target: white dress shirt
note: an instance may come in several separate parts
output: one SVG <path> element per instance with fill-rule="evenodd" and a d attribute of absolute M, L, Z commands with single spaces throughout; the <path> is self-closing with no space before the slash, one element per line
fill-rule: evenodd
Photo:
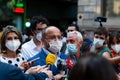
<path fill-rule="evenodd" d="M 33 41 L 33 39 L 31 39 L 31 40 L 23 44 L 21 49 L 21 53 L 26 60 L 27 60 L 40 52 L 41 49 L 38 49 L 36 45 Z"/>

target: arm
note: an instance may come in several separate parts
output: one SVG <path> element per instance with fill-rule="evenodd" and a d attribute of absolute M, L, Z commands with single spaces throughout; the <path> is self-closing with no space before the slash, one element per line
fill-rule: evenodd
<path fill-rule="evenodd" d="M 107 59 L 113 64 L 119 63 L 120 61 L 120 56 L 117 56 L 115 57 Z"/>
<path fill-rule="evenodd" d="M 44 72 L 38 74 L 38 73 L 31 74 L 27 74 L 23 73 L 20 69 L 14 66 L 8 65 L 9 70 L 8 68 L 9 72 L 7 73 L 8 77 L 7 75 L 8 79 L 9 80 L 45 80 L 45 78 L 48 78 L 48 75 Z"/>
<path fill-rule="evenodd" d="M 103 52 L 103 56 L 109 60 L 112 64 L 115 64 L 120 62 L 120 56 L 118 56 L 111 58 L 110 53 L 106 52 L 104 54 Z"/>

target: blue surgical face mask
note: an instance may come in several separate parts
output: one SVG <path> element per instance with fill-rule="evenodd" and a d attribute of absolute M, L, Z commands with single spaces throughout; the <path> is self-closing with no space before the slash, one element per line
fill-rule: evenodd
<path fill-rule="evenodd" d="M 77 51 L 77 47 L 76 44 L 67 44 L 67 49 L 70 55 L 74 55 Z"/>

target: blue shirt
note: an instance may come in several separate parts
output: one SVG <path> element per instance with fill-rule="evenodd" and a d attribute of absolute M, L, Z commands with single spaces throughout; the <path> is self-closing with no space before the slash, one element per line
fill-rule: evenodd
<path fill-rule="evenodd" d="M 46 64 L 46 59 L 47 55 L 51 53 L 51 51 L 50 53 L 47 49 L 43 48 L 42 48 L 40 52 L 28 60 L 29 61 L 33 60 L 34 59 L 39 57 L 40 59 L 34 62 L 32 66 L 42 65 L 41 66 L 47 65 Z M 65 60 L 69 57 L 63 53 L 59 53 L 57 57 L 56 62 L 51 68 L 51 70 L 53 73 L 53 75 L 55 75 L 59 73 L 59 69 L 58 71 L 57 66 L 56 64 L 58 59 L 65 59 Z"/>

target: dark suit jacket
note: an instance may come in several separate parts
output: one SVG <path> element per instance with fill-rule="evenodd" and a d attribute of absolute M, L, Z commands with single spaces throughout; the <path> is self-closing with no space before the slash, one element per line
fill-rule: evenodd
<path fill-rule="evenodd" d="M 22 70 L 14 66 L 4 63 L 0 62 L 0 80 L 46 80 L 44 79 L 48 77 L 45 73 L 37 74 L 25 74 L 21 71 Z"/>

